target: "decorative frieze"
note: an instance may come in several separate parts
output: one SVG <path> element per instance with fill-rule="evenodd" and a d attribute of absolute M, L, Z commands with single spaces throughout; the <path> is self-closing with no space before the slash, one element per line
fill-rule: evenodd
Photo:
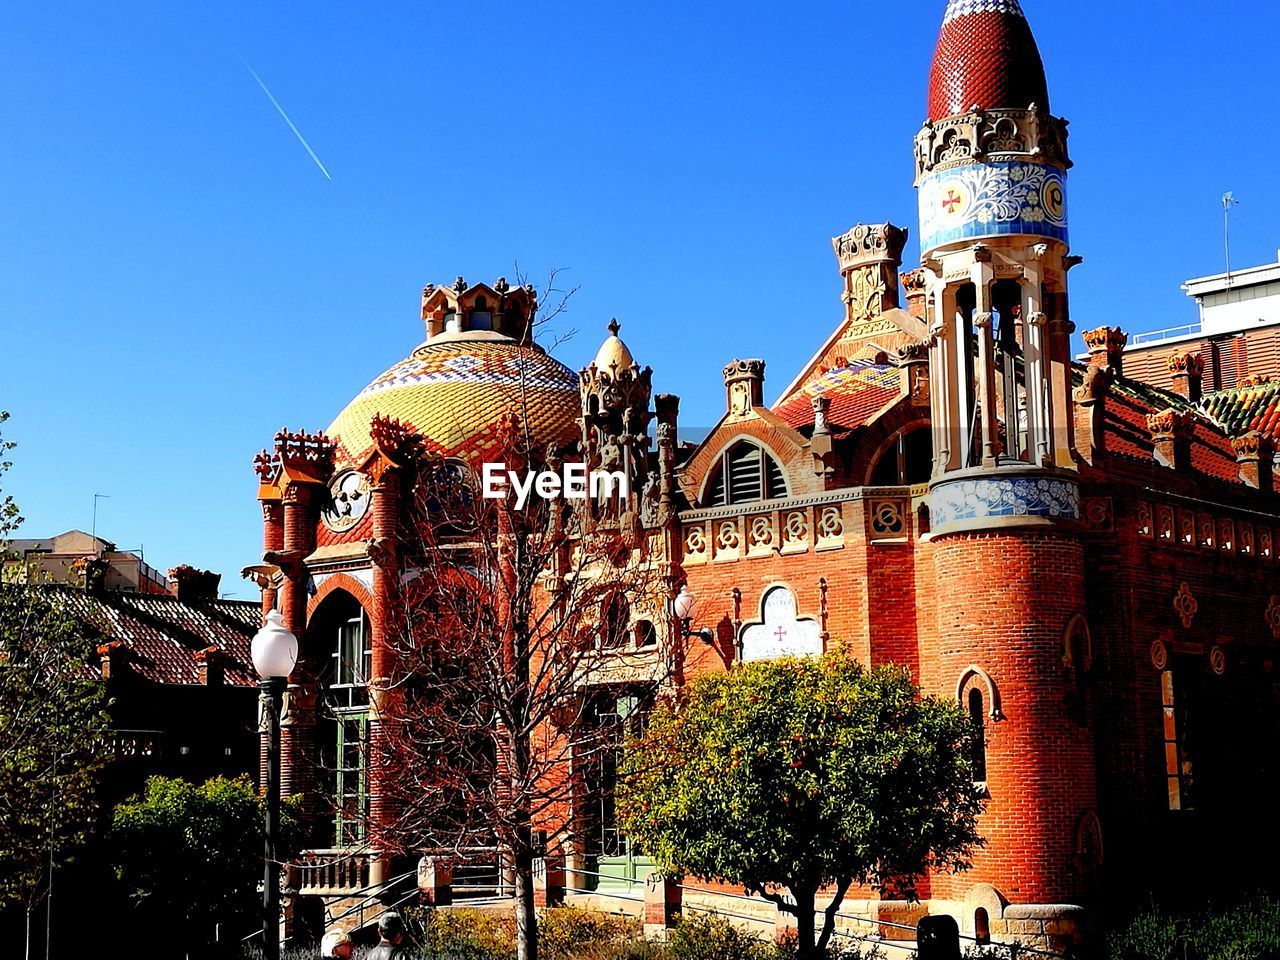
<path fill-rule="evenodd" d="M 1003 160 L 1032 159 L 1066 169 L 1072 165 L 1067 148 L 1067 121 L 1052 116 L 1040 109 L 1013 109 L 1003 108 L 975 111 L 927 123 L 916 137 L 916 173 L 918 178 L 928 172 L 971 163 Z"/>
<path fill-rule="evenodd" d="M 873 543 L 905 542 L 912 534 L 912 490 L 905 487 L 883 487 L 841 491 L 839 496 L 825 495 L 754 504 L 744 507 L 687 511 L 681 515 L 684 566 L 754 559 L 843 549 L 851 536 Z"/>
<path fill-rule="evenodd" d="M 1138 537 L 1167 545 L 1175 543 L 1190 550 L 1203 550 L 1262 560 L 1273 560 L 1273 528 L 1225 511 L 1194 510 L 1139 500 L 1134 506 L 1129 528 Z M 1090 525 L 1090 514 L 1095 497 L 1086 501 L 1086 524 Z"/>

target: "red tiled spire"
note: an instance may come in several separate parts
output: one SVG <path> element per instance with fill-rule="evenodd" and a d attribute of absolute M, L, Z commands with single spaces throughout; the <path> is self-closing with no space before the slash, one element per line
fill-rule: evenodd
<path fill-rule="evenodd" d="M 931 69 L 928 112 L 930 121 L 964 113 L 974 106 L 985 109 L 1004 108 L 1025 108 L 1034 103 L 1047 112 L 1049 108 L 1047 85 L 1042 61 L 1029 25 L 1017 0 L 949 0 Z"/>

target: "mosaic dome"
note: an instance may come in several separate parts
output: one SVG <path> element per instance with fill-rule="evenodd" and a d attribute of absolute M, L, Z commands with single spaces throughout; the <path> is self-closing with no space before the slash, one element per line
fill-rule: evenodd
<path fill-rule="evenodd" d="M 440 335 L 419 346 L 411 355 L 376 378 L 353 399 L 328 428 L 327 435 L 337 443 L 338 459 L 354 463 L 372 444 L 370 428 L 375 414 L 395 418 L 417 430 L 425 439 L 429 450 L 440 455 L 475 460 L 495 448 L 498 427 L 505 414 L 517 414 L 530 427 L 536 448 L 554 441 L 567 442 L 579 434 L 576 421 L 580 413 L 579 377 L 536 345 L 520 344 L 505 336 L 472 332 L 464 335 Z"/>
<path fill-rule="evenodd" d="M 965 113 L 974 107 L 981 109 L 1025 109 L 1034 103 L 1044 111 L 1049 111 L 1048 92 L 1043 63 L 1030 27 L 1017 0 L 949 0 L 932 65 L 927 112 L 931 121 Z"/>

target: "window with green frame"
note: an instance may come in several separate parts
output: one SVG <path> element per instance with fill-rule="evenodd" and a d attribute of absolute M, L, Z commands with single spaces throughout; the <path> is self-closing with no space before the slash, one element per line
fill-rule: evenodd
<path fill-rule="evenodd" d="M 369 808 L 369 799 L 367 789 L 367 753 L 369 716 L 367 710 L 341 712 L 337 718 L 337 763 L 335 773 L 335 836 L 338 846 L 354 846 L 365 840 Z"/>
<path fill-rule="evenodd" d="M 361 844 L 366 838 L 369 803 L 367 780 L 369 719 L 367 681 L 372 669 L 371 635 L 367 617 L 362 609 L 339 625 L 325 681 L 327 700 L 333 719 L 332 799 L 334 806 L 334 840 L 336 846 L 351 846 Z"/>

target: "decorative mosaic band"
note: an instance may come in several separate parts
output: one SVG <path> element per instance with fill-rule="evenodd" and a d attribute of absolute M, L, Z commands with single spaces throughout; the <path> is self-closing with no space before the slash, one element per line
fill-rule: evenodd
<path fill-rule="evenodd" d="M 1068 241 L 1065 181 L 1065 172 L 1053 166 L 1016 161 L 975 164 L 933 173 L 921 180 L 919 195 L 922 250 L 928 251 L 956 241 L 1006 235 L 1026 235 Z"/>
<path fill-rule="evenodd" d="M 941 482 L 932 488 L 930 494 L 931 525 L 936 528 L 951 522 L 992 518 L 1036 517 L 1078 520 L 1081 516 L 1081 501 L 1079 487 L 1074 481 L 1048 477 L 1003 477 L 967 478 Z"/>
<path fill-rule="evenodd" d="M 967 15 L 984 13 L 1007 14 L 1024 18 L 1025 16 L 1017 0 L 950 0 L 944 16 L 944 23 L 954 20 Z"/>

